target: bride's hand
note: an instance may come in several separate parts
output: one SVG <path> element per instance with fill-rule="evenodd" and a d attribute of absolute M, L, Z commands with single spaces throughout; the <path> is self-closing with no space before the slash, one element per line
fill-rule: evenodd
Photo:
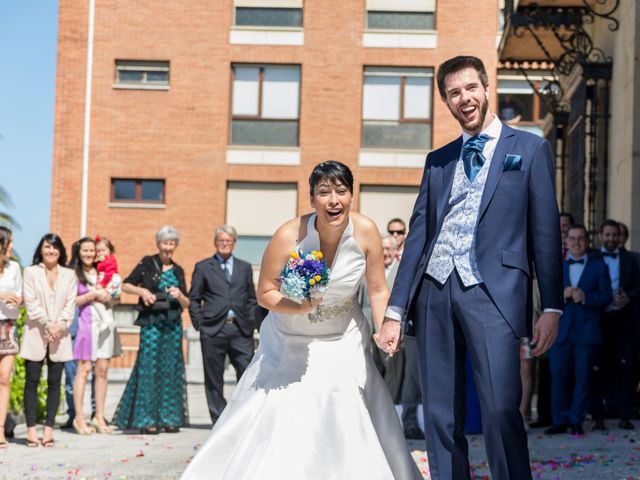
<path fill-rule="evenodd" d="M 323 298 L 314 298 L 310 300 L 303 300 L 299 307 L 299 314 L 303 315 L 314 312 L 316 308 L 321 302 Z"/>

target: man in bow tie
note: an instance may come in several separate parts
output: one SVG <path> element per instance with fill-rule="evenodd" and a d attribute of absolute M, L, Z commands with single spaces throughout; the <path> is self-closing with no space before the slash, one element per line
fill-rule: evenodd
<path fill-rule="evenodd" d="M 468 445 L 464 435 L 465 409 L 465 359 L 468 351 L 480 402 L 487 457 L 493 478 L 525 480 L 531 478 L 526 432 L 519 410 L 521 387 L 519 372 L 519 337 L 531 336 L 531 274 L 534 266 L 539 280 L 543 313 L 537 323 L 532 338 L 534 355 L 540 355 L 550 348 L 555 338 L 562 306 L 561 243 L 558 212 L 554 190 L 554 175 L 551 147 L 545 140 L 502 124 L 488 107 L 488 77 L 481 59 L 461 55 L 446 61 L 437 70 L 437 83 L 441 98 L 461 127 L 462 135 L 452 142 L 428 154 L 419 194 L 414 209 L 404 251 L 383 325 L 376 339 L 379 346 L 390 353 L 397 351 L 402 331 L 415 333 L 418 345 L 430 474 L 433 479 L 469 479 Z"/>
<path fill-rule="evenodd" d="M 569 252 L 563 267 L 564 300 L 565 304 L 556 341 L 549 353 L 552 384 L 552 415 L 553 425 L 544 432 L 549 435 L 565 433 L 570 426 L 572 434 L 584 434 L 582 427 L 589 404 L 589 388 L 596 346 L 602 343 L 600 320 L 603 310 L 612 301 L 612 296 L 607 267 L 597 256 L 587 256 L 588 236 L 584 226 L 576 224 L 570 227 L 567 238 Z M 572 377 L 574 387 L 570 390 Z"/>
<path fill-rule="evenodd" d="M 635 307 L 640 299 L 640 269 L 632 253 L 619 246 L 620 227 L 617 221 L 605 219 L 600 229 L 601 248 L 597 255 L 608 265 L 610 285 L 613 295 L 613 299 L 606 309 L 602 318 L 603 343 L 596 353 L 595 366 L 596 364 L 591 411 L 594 422 L 594 430 L 606 430 L 604 421 L 605 413 L 604 402 L 610 410 L 617 411 L 620 428 L 629 430 L 635 428 L 630 419 L 632 413 L 633 397 L 635 388 L 634 375 L 637 353 L 635 346 L 636 324 L 636 316 Z"/>

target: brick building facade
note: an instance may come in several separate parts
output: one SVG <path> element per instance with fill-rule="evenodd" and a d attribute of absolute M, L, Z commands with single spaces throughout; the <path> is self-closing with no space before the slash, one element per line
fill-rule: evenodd
<path fill-rule="evenodd" d="M 128 273 L 142 255 L 155 252 L 154 233 L 160 225 L 173 224 L 183 235 L 175 257 L 190 276 L 195 261 L 213 253 L 212 231 L 222 223 L 235 223 L 240 234 L 237 254 L 256 263 L 271 232 L 285 219 L 309 210 L 307 178 L 314 164 L 334 158 L 348 164 L 355 174 L 354 208 L 372 217 L 383 230 L 389 217 L 409 218 L 427 151 L 459 136 L 459 128 L 438 96 L 433 75 L 441 61 L 459 54 L 473 54 L 485 59 L 492 89 L 491 104 L 496 107 L 497 40 L 499 9 L 498 0 L 213 0 L 155 2 L 147 0 L 60 0 L 51 226 L 68 243 L 85 234 L 109 236 L 115 244 L 122 272 Z"/>

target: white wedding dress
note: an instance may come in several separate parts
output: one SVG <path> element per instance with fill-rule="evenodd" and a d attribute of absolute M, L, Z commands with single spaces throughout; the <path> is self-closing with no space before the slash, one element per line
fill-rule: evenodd
<path fill-rule="evenodd" d="M 259 348 L 238 384 L 231 399 L 208 438 L 181 477 L 186 480 L 413 480 L 422 478 L 408 450 L 399 420 L 386 386 L 376 369 L 370 354 L 371 330 L 355 298 L 366 269 L 365 256 L 353 237 L 353 227 L 350 220 L 336 252 L 329 284 L 316 317 L 311 320 L 308 316 L 269 313 L 261 327 Z M 320 250 L 319 239 L 312 214 L 308 224 L 308 233 L 299 246 L 300 251 Z"/>

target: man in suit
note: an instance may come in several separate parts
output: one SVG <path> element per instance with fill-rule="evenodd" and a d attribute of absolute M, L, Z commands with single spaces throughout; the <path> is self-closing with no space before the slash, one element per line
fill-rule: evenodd
<path fill-rule="evenodd" d="M 573 225 L 569 230 L 567 240 L 569 251 L 567 258 L 563 264 L 563 280 L 565 305 L 560 320 L 559 332 L 555 343 L 549 352 L 552 386 L 552 426 L 544 431 L 547 435 L 565 433 L 569 425 L 573 434 L 584 434 L 582 427 L 589 404 L 589 384 L 593 365 L 596 346 L 602 343 L 600 320 L 603 311 L 612 300 L 612 295 L 607 266 L 599 257 L 587 255 L 588 235 L 584 225 Z M 570 390 L 572 377 L 573 381 L 572 394 Z"/>
<path fill-rule="evenodd" d="M 229 225 L 225 225 L 216 229 L 214 239 L 216 251 L 213 257 L 206 258 L 195 265 L 191 283 L 189 312 L 194 328 L 200 332 L 200 341 L 204 365 L 205 391 L 211 418 L 214 425 L 226 405 L 226 401 L 223 395 L 225 358 L 228 354 L 239 380 L 253 357 L 253 333 L 256 326 L 256 309 L 257 305 L 251 265 L 231 255 L 236 245 L 237 234 L 235 228 Z"/>
<path fill-rule="evenodd" d="M 607 265 L 609 269 L 610 287 L 613 293 L 613 300 L 607 307 L 602 318 L 604 341 L 602 346 L 597 353 L 596 362 L 594 388 L 591 410 L 594 422 L 594 429 L 606 430 L 604 420 L 605 414 L 604 403 L 616 410 L 619 418 L 619 427 L 623 429 L 635 429 L 631 419 L 635 386 L 634 377 L 637 352 L 635 348 L 636 322 L 636 314 L 635 307 L 640 299 L 640 269 L 632 253 L 619 246 L 620 225 L 614 220 L 605 220 L 600 229 L 601 248 L 597 254 Z"/>
<path fill-rule="evenodd" d="M 418 344 L 430 472 L 433 479 L 470 479 L 468 447 L 463 430 L 465 418 L 464 379 L 466 352 L 470 354 L 472 369 L 479 396 L 488 461 L 493 478 L 525 480 L 531 478 L 526 432 L 519 410 L 521 387 L 519 372 L 519 338 L 531 334 L 529 304 L 532 263 L 539 280 L 543 313 L 535 326 L 532 339 L 534 355 L 541 355 L 550 347 L 556 336 L 562 301 L 561 243 L 558 213 L 553 184 L 554 172 L 550 145 L 540 137 L 504 126 L 488 108 L 488 77 L 482 61 L 475 57 L 463 56 L 447 60 L 437 70 L 437 84 L 442 99 L 462 128 L 462 137 L 428 154 L 421 186 L 411 220 L 404 251 L 381 331 L 375 340 L 383 350 L 392 353 L 398 349 L 402 324 L 413 327 Z"/>

